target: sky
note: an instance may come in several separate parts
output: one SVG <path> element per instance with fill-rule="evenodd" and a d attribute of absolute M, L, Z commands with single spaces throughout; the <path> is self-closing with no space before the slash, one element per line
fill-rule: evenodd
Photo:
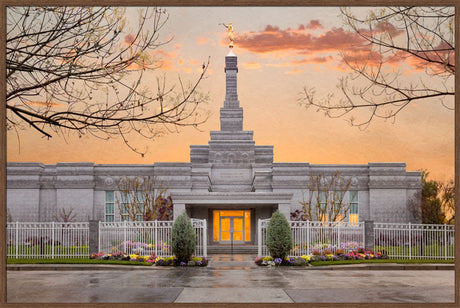
<path fill-rule="evenodd" d="M 370 162 L 406 162 L 408 171 L 427 169 L 432 177 L 443 181 L 454 177 L 454 112 L 445 108 L 437 101 L 416 102 L 406 107 L 393 121 L 375 120 L 364 131 L 349 125 L 347 117 L 332 119 L 313 109 L 306 109 L 297 103 L 305 86 L 314 89 L 321 98 L 331 93 L 340 98 L 341 93 L 337 88 L 338 80 L 350 73 L 343 63 L 340 52 L 359 42 L 352 33 L 346 31 L 338 8 L 332 7 L 255 8 L 249 7 L 168 7 L 169 19 L 161 33 L 161 39 L 173 39 L 156 52 L 162 64 L 159 70 L 143 79 L 143 84 L 155 86 L 157 76 L 165 76 L 169 82 L 175 82 L 179 75 L 183 81 L 193 81 L 198 77 L 203 63 L 210 59 L 210 66 L 206 78 L 200 85 L 199 90 L 209 95 L 209 101 L 203 108 L 211 114 L 208 121 L 197 129 L 187 128 L 154 140 L 147 140 L 137 136 L 130 136 L 130 141 L 148 149 L 144 158 L 128 149 L 120 139 L 104 141 L 87 136 L 79 138 L 75 135 L 47 139 L 32 130 L 21 131 L 19 135 L 12 131 L 7 132 L 7 162 L 41 162 L 47 164 L 62 162 L 93 162 L 97 164 L 151 164 L 155 162 L 189 162 L 190 145 L 208 144 L 210 130 L 219 130 L 219 110 L 223 105 L 225 90 L 224 60 L 229 51 L 226 29 L 220 23 L 232 22 L 236 36 L 233 51 L 238 58 L 238 92 L 240 104 L 244 111 L 244 130 L 253 130 L 256 145 L 274 145 L 274 162 L 308 162 L 312 164 L 366 164 Z M 403 69 L 404 78 L 416 80 L 424 75 L 414 62 L 409 60 L 391 64 Z M 135 9 L 127 10 L 129 20 L 135 19 Z"/>

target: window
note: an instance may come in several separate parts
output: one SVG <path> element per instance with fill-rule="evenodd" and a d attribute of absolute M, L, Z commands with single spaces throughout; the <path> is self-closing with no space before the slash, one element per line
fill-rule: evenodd
<path fill-rule="evenodd" d="M 358 192 L 356 191 L 349 193 L 350 206 L 349 213 L 350 213 L 349 218 L 349 222 L 355 222 L 355 223 L 359 221 L 358 208 Z"/>
<path fill-rule="evenodd" d="M 114 222 L 114 192 L 112 191 L 106 191 L 105 200 L 105 221 L 108 222 Z"/>
<path fill-rule="evenodd" d="M 325 191 L 321 191 L 319 192 L 320 208 L 318 220 L 321 221 L 326 222 L 328 221 L 327 208 L 326 197 L 326 193 Z"/>
<path fill-rule="evenodd" d="M 144 219 L 143 215 L 144 211 L 144 207 L 145 197 L 144 193 L 140 191 L 138 191 L 137 194 L 137 199 L 136 201 L 139 207 L 139 212 L 141 212 L 136 215 L 137 219 L 137 221 L 143 221 Z"/>
<path fill-rule="evenodd" d="M 120 211 L 121 221 L 129 220 L 128 210 L 129 204 L 128 196 L 126 194 L 122 193 L 120 193 L 121 199 Z"/>

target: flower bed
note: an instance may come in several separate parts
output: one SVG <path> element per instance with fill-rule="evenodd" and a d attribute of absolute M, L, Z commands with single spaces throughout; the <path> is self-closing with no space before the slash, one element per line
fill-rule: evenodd
<path fill-rule="evenodd" d="M 379 252 L 374 253 L 374 252 L 360 248 L 356 250 L 348 252 L 345 252 L 344 249 L 337 249 L 334 253 L 328 249 L 322 250 L 324 251 L 316 250 L 312 251 L 312 254 L 308 255 L 304 255 L 300 257 L 288 257 L 283 260 L 278 258 L 274 260 L 271 256 L 259 257 L 255 258 L 255 263 L 260 266 L 305 266 L 312 262 L 325 261 L 359 260 L 382 259 L 388 259 L 388 256 L 383 254 Z"/>
<path fill-rule="evenodd" d="M 169 257 L 163 258 L 159 257 L 156 259 L 155 264 L 157 266 L 207 266 L 209 261 L 205 258 L 197 257 L 192 257 L 190 261 L 187 262 L 189 263 L 182 262 L 178 262 L 176 257 L 175 256 L 171 256 Z"/>
<path fill-rule="evenodd" d="M 115 253 L 109 254 L 100 253 L 92 254 L 89 259 L 106 260 L 117 260 L 121 261 L 144 262 L 154 264 L 157 266 L 208 266 L 208 261 L 206 258 L 196 257 L 192 257 L 188 263 L 182 262 L 177 262 L 176 256 L 162 257 L 158 257 L 153 253 L 149 256 L 145 256 L 137 254 L 126 254 L 122 252 Z"/>

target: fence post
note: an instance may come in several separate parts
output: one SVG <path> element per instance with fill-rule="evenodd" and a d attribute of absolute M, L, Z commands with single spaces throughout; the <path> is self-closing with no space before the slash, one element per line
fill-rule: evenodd
<path fill-rule="evenodd" d="M 16 253 L 15 251 L 16 257 L 17 258 L 18 258 L 18 254 L 19 244 L 18 246 L 19 239 L 18 241 L 19 237 L 19 224 L 18 226 L 19 222 L 17 220 L 16 223 L 16 230 L 15 235 L 16 233 L 15 238 L 15 247 Z"/>
<path fill-rule="evenodd" d="M 337 246 L 335 246 L 340 248 L 341 246 L 340 229 L 340 224 L 337 225 L 338 237 L 338 239 Z"/>
<path fill-rule="evenodd" d="M 52 246 L 52 259 L 54 259 L 54 253 L 55 243 L 54 238 L 55 240 L 54 236 L 55 230 L 55 223 L 53 220 L 52 225 L 52 232 L 51 236 Z"/>
<path fill-rule="evenodd" d="M 374 250 L 375 235 L 374 234 L 374 221 L 365 221 L 364 224 L 364 243 L 365 249 Z"/>
<path fill-rule="evenodd" d="M 257 232 L 258 238 L 257 242 L 258 248 L 258 257 L 261 256 L 261 221 L 259 218 L 258 221 Z"/>
<path fill-rule="evenodd" d="M 444 244 L 445 260 L 447 260 L 447 227 L 445 223 L 444 224 Z"/>
<path fill-rule="evenodd" d="M 155 247 L 154 245 L 155 249 L 154 250 L 155 256 L 158 256 L 158 220 L 155 220 L 154 223 L 154 239 Z"/>
<path fill-rule="evenodd" d="M 203 248 L 203 257 L 207 257 L 207 221 L 205 218 L 203 221 L 203 244 L 202 242 Z"/>
<path fill-rule="evenodd" d="M 101 237 L 102 232 L 101 231 L 101 221 L 99 221 L 98 224 L 98 249 L 101 249 L 102 248 L 101 243 L 102 242 Z M 89 229 L 88 228 L 88 233 L 89 233 Z M 89 234 L 88 235 L 89 238 Z"/>
<path fill-rule="evenodd" d="M 127 251 L 126 246 L 126 241 L 127 229 L 126 231 L 127 227 L 127 222 L 125 219 L 123 222 L 123 250 L 126 254 Z"/>
<path fill-rule="evenodd" d="M 310 250 L 310 230 L 311 222 L 309 221 L 307 221 L 307 239 L 306 250 L 305 254 L 307 255 L 311 253 Z"/>
<path fill-rule="evenodd" d="M 408 225 L 409 227 L 409 258 L 411 261 L 411 256 L 412 256 L 411 252 L 412 248 L 411 250 L 412 244 L 412 234 L 411 229 L 411 225 L 410 221 Z"/>
<path fill-rule="evenodd" d="M 90 220 L 89 223 L 89 251 L 90 255 L 93 254 L 98 253 L 100 248 L 99 227 L 99 221 L 97 220 Z"/>

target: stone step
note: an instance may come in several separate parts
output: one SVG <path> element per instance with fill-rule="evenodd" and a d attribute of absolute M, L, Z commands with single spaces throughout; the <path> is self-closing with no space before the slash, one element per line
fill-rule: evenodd
<path fill-rule="evenodd" d="M 207 253 L 210 254 L 257 254 L 259 248 L 255 245 L 233 245 L 233 249 L 230 245 L 213 245 L 207 247 Z"/>

